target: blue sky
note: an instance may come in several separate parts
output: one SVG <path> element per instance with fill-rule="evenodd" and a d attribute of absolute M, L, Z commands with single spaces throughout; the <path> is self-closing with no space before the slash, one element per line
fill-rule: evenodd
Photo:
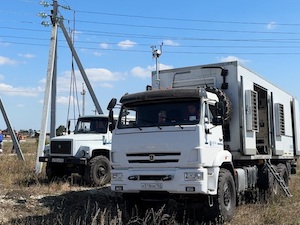
<path fill-rule="evenodd" d="M 161 69 L 193 66 L 231 60 L 238 60 L 243 64 L 299 99 L 300 95 L 299 89 L 300 73 L 298 66 L 300 62 L 300 1 L 281 1 L 243 1 L 239 0 L 225 1 L 143 1 L 139 0 L 123 1 L 82 1 L 60 0 L 59 15 L 63 16 L 65 26 L 74 38 L 74 44 L 82 64 L 85 69 L 102 109 L 106 112 L 106 106 L 112 97 L 120 98 L 123 94 L 146 90 L 145 86 L 151 83 L 150 74 L 155 68 L 155 61 L 152 57 L 151 46 L 160 46 L 163 42 L 163 53 L 159 60 Z M 0 19 L 0 96 L 12 125 L 16 130 L 25 129 L 40 129 L 50 43 L 51 27 L 41 26 L 42 21 L 50 22 L 49 16 L 43 20 L 36 13 L 43 12 L 50 16 L 52 7 L 43 7 L 38 0 L 1 0 Z M 74 118 L 82 108 L 82 80 L 75 62 L 75 72 L 78 100 L 70 89 L 72 69 L 72 56 L 62 33 L 59 29 L 58 45 L 57 126 L 66 124 L 67 118 Z M 89 95 L 86 95 L 85 114 L 93 114 L 94 106 Z M 78 104 L 68 106 L 70 93 Z M 0 121 L 0 128 L 5 130 L 6 126 L 1 116 Z M 61 6 L 69 6 L 71 10 L 66 10 Z"/>

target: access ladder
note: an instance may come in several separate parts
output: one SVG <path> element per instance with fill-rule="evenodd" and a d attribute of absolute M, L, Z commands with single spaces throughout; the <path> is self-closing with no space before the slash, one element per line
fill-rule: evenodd
<path fill-rule="evenodd" d="M 266 160 L 266 164 L 268 168 L 272 174 L 275 178 L 278 183 L 286 195 L 286 196 L 291 197 L 292 197 L 292 195 L 288 187 L 283 179 L 280 175 L 272 165 L 270 161 L 271 160 Z"/>

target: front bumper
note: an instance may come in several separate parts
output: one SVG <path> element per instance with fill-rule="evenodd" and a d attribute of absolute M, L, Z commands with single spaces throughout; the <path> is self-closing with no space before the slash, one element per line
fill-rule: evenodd
<path fill-rule="evenodd" d="M 88 158 L 83 158 L 67 157 L 55 157 L 45 156 L 43 157 L 39 157 L 39 162 L 54 163 L 68 164 L 72 164 L 87 165 Z"/>
<path fill-rule="evenodd" d="M 196 194 L 208 194 L 208 173 L 206 168 L 197 169 L 184 169 L 162 170 L 133 170 L 135 169 L 121 170 L 113 169 L 112 174 L 122 174 L 122 178 L 114 180 L 112 175 L 111 185 L 111 189 L 114 191 L 126 193 L 137 193 L 147 191 L 158 191 L 167 192 L 171 194 Z M 185 173 L 189 173 L 192 172 L 200 172 L 204 174 L 201 180 L 185 180 Z M 154 179 L 156 178 L 163 178 L 161 179 Z M 169 179 L 163 179 L 165 178 L 171 178 Z"/>

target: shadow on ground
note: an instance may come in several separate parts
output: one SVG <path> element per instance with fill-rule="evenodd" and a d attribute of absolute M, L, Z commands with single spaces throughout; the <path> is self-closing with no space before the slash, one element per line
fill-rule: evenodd
<path fill-rule="evenodd" d="M 12 219 L 9 224 L 26 224 L 30 225 L 39 224 L 77 224 L 120 224 L 117 217 L 121 218 L 118 199 L 111 191 L 109 186 L 104 188 L 93 189 L 81 191 L 71 191 L 61 195 L 49 196 L 44 197 L 38 200 L 36 210 L 42 207 L 47 208 L 48 213 L 40 216 L 38 211 L 35 215 L 29 216 L 18 219 Z"/>

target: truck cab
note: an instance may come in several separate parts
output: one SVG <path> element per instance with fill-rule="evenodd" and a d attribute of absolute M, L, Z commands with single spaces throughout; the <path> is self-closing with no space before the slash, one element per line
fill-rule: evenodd
<path fill-rule="evenodd" d="M 216 94 L 207 91 L 203 88 L 195 89 L 181 89 L 159 90 L 149 91 L 123 96 L 120 101 L 122 105 L 117 125 L 113 133 L 113 141 L 111 154 L 112 172 L 111 188 L 114 191 L 123 193 L 124 198 L 128 200 L 139 199 L 146 201 L 156 201 L 173 197 L 184 200 L 191 198 L 193 194 L 218 195 L 218 177 L 221 165 L 225 166 L 227 163 L 228 170 L 233 171 L 231 163 L 232 159 L 231 153 L 223 148 L 223 136 L 222 127 L 224 120 L 224 105 L 220 104 L 219 100 Z M 230 172 L 228 172 L 231 182 L 230 204 L 235 205 L 234 183 Z M 128 116 L 136 118 L 128 124 L 127 120 Z"/>
<path fill-rule="evenodd" d="M 109 159 L 111 147 L 111 134 L 108 130 L 109 125 L 108 116 L 102 115 L 92 115 L 88 116 L 83 116 L 78 118 L 77 123 L 73 132 L 67 135 L 55 137 L 51 138 L 49 145 L 46 146 L 44 152 L 44 156 L 38 158 L 40 162 L 46 162 L 46 175 L 50 180 L 59 177 L 68 176 L 72 173 L 77 173 L 83 177 L 87 184 L 95 186 L 100 186 L 110 182 L 110 164 Z"/>

